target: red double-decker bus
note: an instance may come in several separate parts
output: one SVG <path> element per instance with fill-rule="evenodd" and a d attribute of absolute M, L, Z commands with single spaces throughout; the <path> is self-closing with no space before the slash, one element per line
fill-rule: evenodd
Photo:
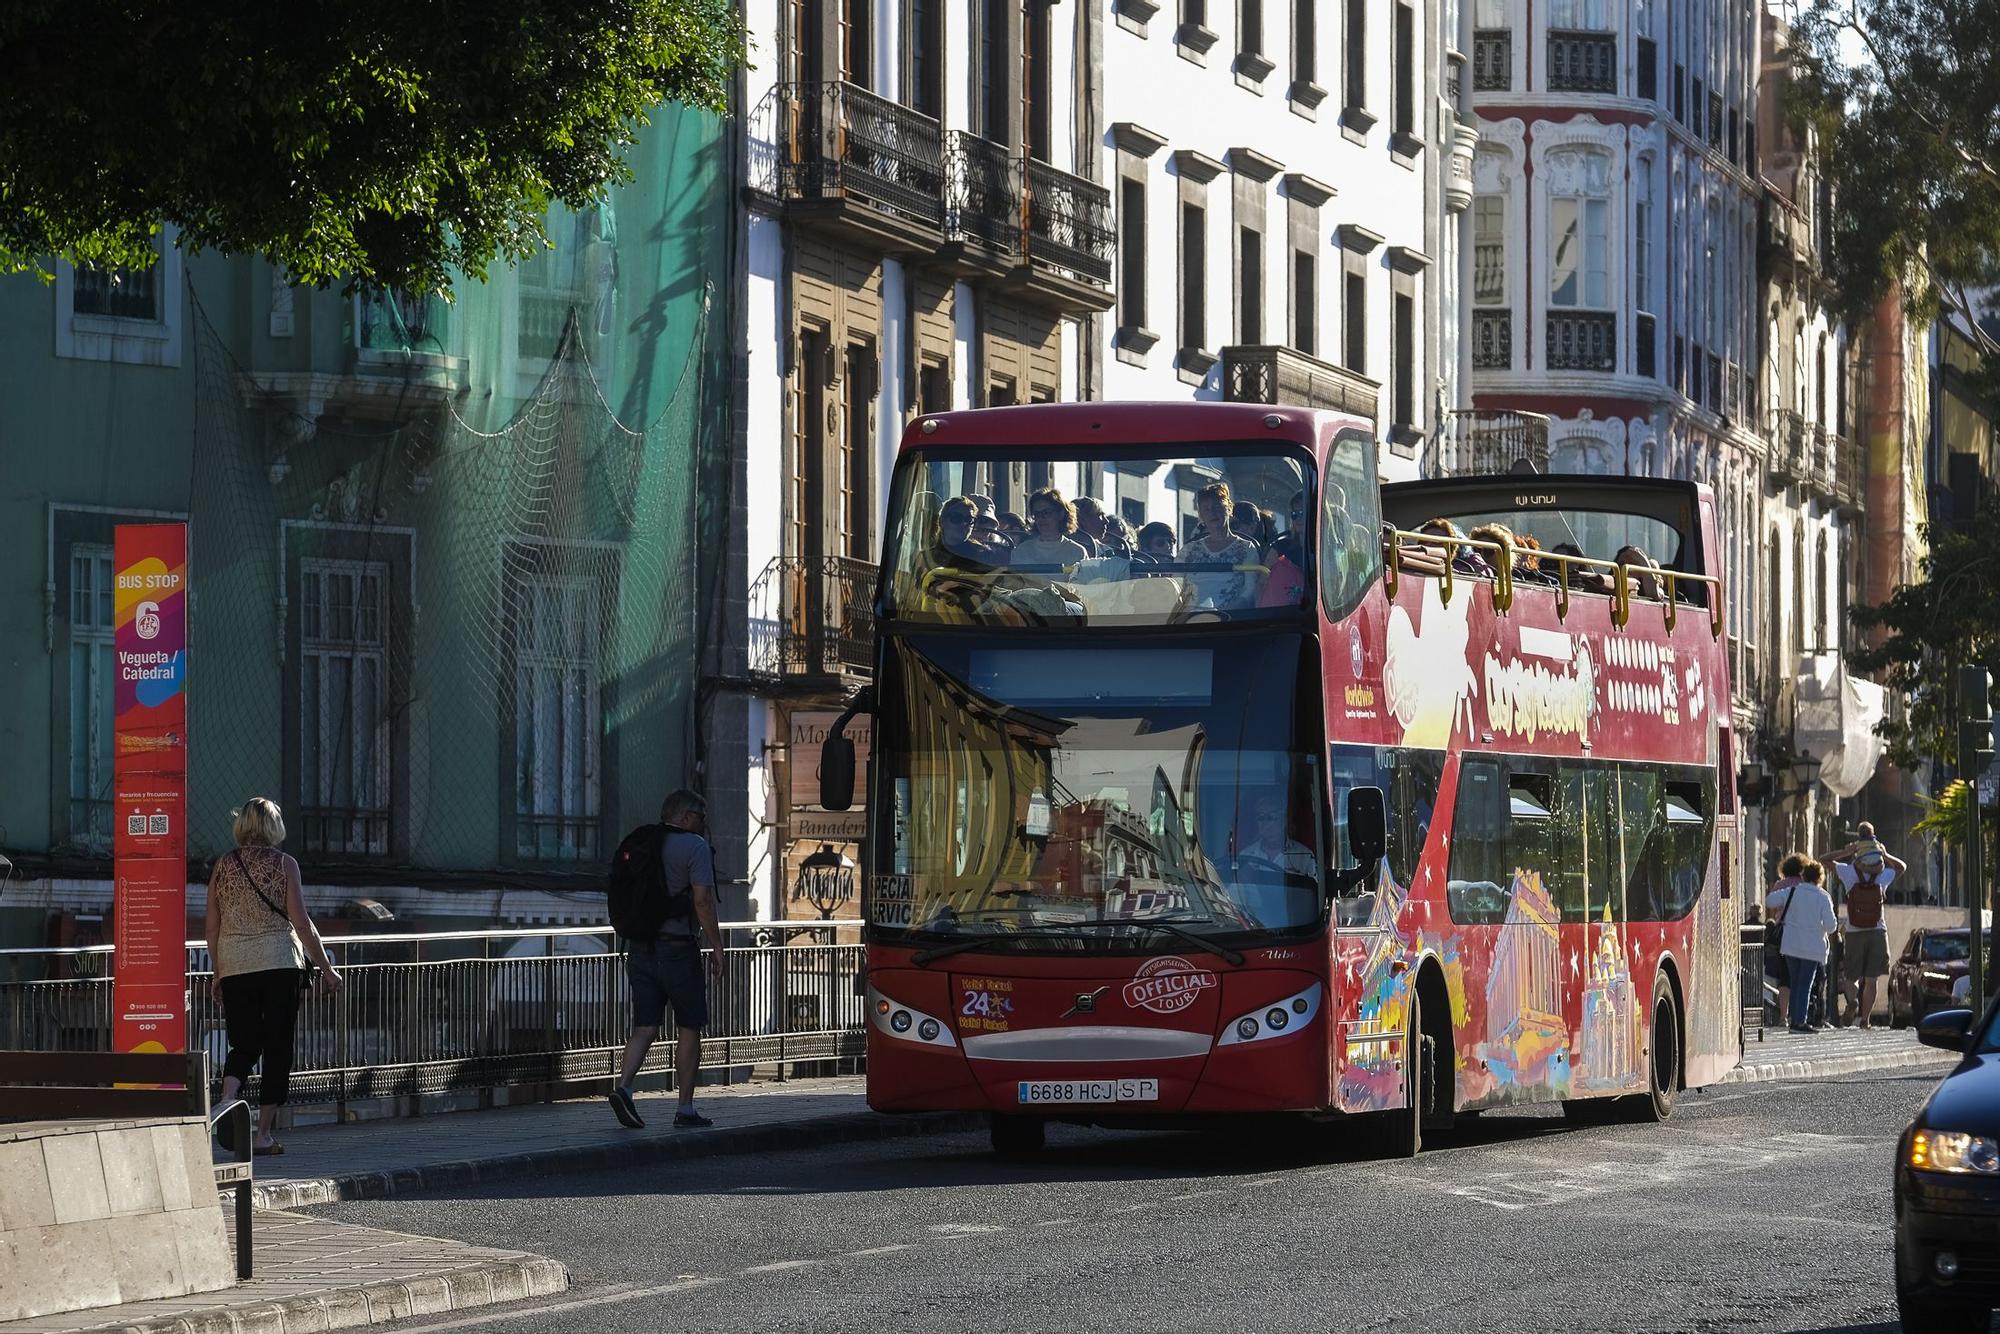
<path fill-rule="evenodd" d="M 876 681 L 849 709 L 873 714 L 864 898 L 870 1104 L 879 1110 L 984 1109 L 1001 1152 L 1033 1151 L 1049 1119 L 1121 1126 L 1248 1111 L 1365 1117 L 1404 1155 L 1459 1113 L 1535 1101 L 1663 1120 L 1679 1088 L 1710 1083 L 1740 1058 L 1737 923 L 1727 878 L 1735 819 L 1714 506 L 1705 488 L 1664 480 L 1518 474 L 1380 485 L 1369 424 L 1322 412 L 1250 405 L 1075 404 L 926 416 L 907 431 L 894 479 L 878 603 Z M 1070 531 L 1079 489 L 1128 521 L 1136 548 Z M 851 753 L 837 736 L 822 757 L 827 803 L 851 800 Z M 1031 527 L 1009 547 L 978 517 L 989 494 Z M 1247 500 L 1265 514 L 1232 534 L 1228 505 Z"/>

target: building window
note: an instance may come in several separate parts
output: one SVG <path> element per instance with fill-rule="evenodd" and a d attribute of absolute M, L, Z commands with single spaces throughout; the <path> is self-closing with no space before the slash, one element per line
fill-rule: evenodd
<path fill-rule="evenodd" d="M 1206 209 L 1202 204 L 1184 198 L 1180 205 L 1180 346 L 1184 353 L 1207 348 L 1206 327 Z"/>
<path fill-rule="evenodd" d="M 950 411 L 952 399 L 949 365 L 941 361 L 926 357 L 919 371 L 919 410 L 926 414 Z"/>
<path fill-rule="evenodd" d="M 1053 138 L 1053 65 L 1051 7 L 1055 0 L 1026 0 L 1028 87 L 1028 148 L 1030 156 L 1044 162 L 1050 160 Z"/>
<path fill-rule="evenodd" d="M 1505 196 L 1484 193 L 1474 199 L 1474 270 L 1473 299 L 1475 307 L 1498 307 L 1507 305 L 1507 254 L 1505 232 Z"/>
<path fill-rule="evenodd" d="M 158 258 L 150 268 L 109 270 L 80 269 L 59 261 L 55 266 L 55 352 L 58 357 L 172 367 L 182 364 L 183 263 L 175 229 L 166 225 L 152 242 Z"/>
<path fill-rule="evenodd" d="M 1317 51 L 1316 0 L 1292 0 L 1292 45 L 1295 92 L 1316 87 L 1317 77 Z"/>
<path fill-rule="evenodd" d="M 1609 159 L 1601 153 L 1571 151 L 1550 155 L 1550 304 L 1557 307 L 1599 309 L 1609 308 Z"/>
<path fill-rule="evenodd" d="M 1264 55 L 1264 19 L 1263 0 L 1238 0 L 1238 54 L 1248 57 L 1258 57 Z"/>
<path fill-rule="evenodd" d="M 1392 118 L 1392 132 L 1396 136 L 1395 149 L 1407 156 L 1421 149 L 1422 143 L 1417 134 L 1417 90 L 1416 65 L 1418 54 L 1415 38 L 1415 12 L 1411 6 L 1399 3 L 1394 6 L 1395 79 Z"/>
<path fill-rule="evenodd" d="M 943 87 L 943 0 L 912 0 L 910 14 L 910 50 L 911 66 L 908 103 L 913 109 L 934 119 L 942 117 Z"/>
<path fill-rule="evenodd" d="M 843 78 L 848 82 L 865 89 L 873 87 L 873 53 L 872 30 L 873 0 L 841 0 L 842 46 Z"/>
<path fill-rule="evenodd" d="M 1012 7 L 1009 0 L 984 0 L 980 13 L 977 83 L 981 116 L 980 130 L 983 137 L 995 143 L 1011 145 L 1013 141 L 1011 121 L 1010 75 L 1012 71 L 1008 25 Z"/>
<path fill-rule="evenodd" d="M 69 547 L 69 766 L 67 835 L 72 843 L 97 853 L 110 851 L 113 763 L 113 701 L 115 640 L 114 558 L 111 546 L 77 542 Z"/>
<path fill-rule="evenodd" d="M 1413 293 L 1397 289 L 1392 298 L 1392 337 L 1394 362 L 1391 368 L 1393 421 L 1392 428 L 1403 433 L 1419 429 L 1416 419 L 1416 349 L 1415 345 L 1416 305 Z"/>
<path fill-rule="evenodd" d="M 520 858 L 547 861 L 596 860 L 601 854 L 601 637 L 603 609 L 595 578 L 540 569 L 515 575 L 511 590 L 515 819 L 515 851 Z M 536 560 L 534 548 L 519 548 L 529 561 Z"/>
<path fill-rule="evenodd" d="M 1119 180 L 1119 275 L 1117 295 L 1120 329 L 1140 330 L 1146 328 L 1146 189 L 1144 179 L 1127 174 Z"/>
<path fill-rule="evenodd" d="M 300 774 L 306 850 L 315 854 L 382 856 L 389 851 L 391 762 L 388 687 L 389 618 L 386 603 L 388 566 L 380 561 L 305 559 L 300 562 Z"/>
<path fill-rule="evenodd" d="M 872 561 L 876 558 L 872 527 L 875 511 L 872 411 L 879 360 L 873 342 L 863 341 L 849 344 L 843 384 L 845 433 L 843 437 L 840 475 L 843 540 L 840 553 L 853 560 Z"/>
<path fill-rule="evenodd" d="M 1255 227 L 1244 225 L 1239 227 L 1238 246 L 1239 265 L 1238 284 L 1240 322 L 1238 342 L 1247 345 L 1256 345 L 1263 341 L 1263 322 L 1262 305 L 1264 277 L 1262 232 Z"/>
<path fill-rule="evenodd" d="M 1344 22 L 1344 101 L 1343 120 L 1349 129 L 1363 134 L 1375 121 L 1366 111 L 1367 28 L 1366 0 L 1345 0 Z"/>
<path fill-rule="evenodd" d="M 1292 265 L 1292 344 L 1299 352 L 1314 356 L 1317 351 L 1317 257 L 1309 250 L 1294 250 Z"/>
<path fill-rule="evenodd" d="M 1367 320 L 1366 307 L 1367 295 L 1365 270 L 1360 256 L 1349 254 L 1346 260 L 1343 296 L 1344 341 L 1343 354 L 1346 367 L 1358 374 L 1367 374 Z"/>

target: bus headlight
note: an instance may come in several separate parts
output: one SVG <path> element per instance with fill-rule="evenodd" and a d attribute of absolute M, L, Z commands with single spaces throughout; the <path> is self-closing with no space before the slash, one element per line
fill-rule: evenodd
<path fill-rule="evenodd" d="M 1294 1033 L 1308 1025 L 1317 1014 L 1320 1007 L 1323 986 L 1315 983 L 1304 990 L 1261 1007 L 1258 1011 L 1241 1016 L 1228 1026 L 1218 1046 L 1240 1045 Z"/>
<path fill-rule="evenodd" d="M 1992 1139 L 1963 1132 L 1919 1130 L 1912 1135 L 1908 1151 L 1908 1163 L 1913 1169 L 1956 1174 L 2000 1174 L 2000 1147 Z"/>
<path fill-rule="evenodd" d="M 957 1044 L 948 1027 L 940 1020 L 920 1010 L 888 997 L 870 988 L 867 999 L 870 1021 L 879 1032 L 901 1041 L 946 1048 L 955 1048 Z"/>

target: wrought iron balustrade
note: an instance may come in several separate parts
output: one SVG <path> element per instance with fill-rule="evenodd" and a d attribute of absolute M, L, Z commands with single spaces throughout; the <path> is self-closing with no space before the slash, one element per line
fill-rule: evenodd
<path fill-rule="evenodd" d="M 1034 159 L 1022 159 L 1019 174 L 1026 182 L 1027 226 L 1026 253 L 1031 262 L 1047 265 L 1099 284 L 1109 284 L 1116 251 L 1116 240 L 1109 189 Z"/>
<path fill-rule="evenodd" d="M 1473 410 L 1451 410 L 1446 416 L 1443 428 L 1434 438 L 1423 459 L 1423 470 L 1426 477 L 1505 474 L 1519 459 L 1529 461 L 1539 473 L 1548 470 L 1550 419 L 1541 414 L 1508 410 Z"/>
<path fill-rule="evenodd" d="M 1373 420 L 1377 412 L 1379 389 L 1377 383 L 1350 370 L 1320 360 L 1284 345 L 1231 345 L 1221 348 L 1222 378 L 1225 401 L 1300 406 L 1345 412 Z"/>
<path fill-rule="evenodd" d="M 751 585 L 749 614 L 752 631 L 750 671 L 755 675 L 777 679 L 865 675 L 872 671 L 874 644 L 874 601 L 877 567 L 874 563 L 846 557 L 833 556 L 813 558 L 785 557 L 775 559 Z"/>
<path fill-rule="evenodd" d="M 1510 369 L 1512 365 L 1512 313 L 1510 308 L 1475 309 L 1473 316 L 1473 334 L 1472 363 L 1475 369 Z"/>
<path fill-rule="evenodd" d="M 1011 157 L 1004 146 L 963 131 L 953 131 L 946 152 L 947 201 L 945 230 L 953 237 L 995 252 L 1018 255 L 1021 247 L 1021 207 L 1022 189 L 1019 160 Z"/>
<path fill-rule="evenodd" d="M 1548 42 L 1548 86 L 1550 90 L 1595 93 L 1615 93 L 1617 89 L 1617 43 L 1615 34 L 1589 31 L 1550 30 Z"/>
<path fill-rule="evenodd" d="M 1473 55 L 1473 86 L 1475 91 L 1511 91 L 1512 77 L 1512 29 L 1481 29 L 1474 32 Z"/>
<path fill-rule="evenodd" d="M 786 200 L 847 199 L 931 229 L 943 227 L 944 171 L 942 130 L 937 120 L 845 81 L 784 84 L 779 91 L 783 114 L 774 155 L 776 193 Z"/>
<path fill-rule="evenodd" d="M 1546 334 L 1546 365 L 1551 370 L 1613 371 L 1616 365 L 1616 315 L 1610 312 L 1551 311 L 1547 317 Z"/>

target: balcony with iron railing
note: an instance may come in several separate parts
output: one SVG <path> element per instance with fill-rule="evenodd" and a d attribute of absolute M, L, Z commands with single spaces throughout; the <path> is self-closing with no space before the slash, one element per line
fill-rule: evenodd
<path fill-rule="evenodd" d="M 1610 372 L 1616 369 L 1616 315 L 1611 312 L 1550 310 L 1546 324 L 1546 367 L 1551 370 L 1577 370 Z"/>
<path fill-rule="evenodd" d="M 1021 159 L 1019 179 L 1025 182 L 1025 257 L 1039 280 L 1067 277 L 1082 289 L 1086 309 L 1103 309 L 1109 306 L 1109 288 L 1117 245 L 1109 189 L 1032 158 Z"/>
<path fill-rule="evenodd" d="M 1766 185 L 1759 220 L 1759 241 L 1764 263 L 1773 268 L 1813 269 L 1817 263 L 1810 222 L 1804 211 L 1774 187 Z"/>
<path fill-rule="evenodd" d="M 1551 30 L 1548 36 L 1548 87 L 1550 91 L 1561 91 L 1608 94 L 1617 92 L 1618 56 L 1616 35 L 1604 32 L 1561 30 Z"/>
<path fill-rule="evenodd" d="M 1831 458 L 1833 498 L 1841 505 L 1850 509 L 1858 507 L 1863 501 L 1862 457 L 1859 442 L 1833 432 L 1826 432 L 1826 441 Z"/>
<path fill-rule="evenodd" d="M 1346 368 L 1328 363 L 1282 345 L 1232 345 L 1221 348 L 1222 379 L 1225 401 L 1297 406 L 1344 412 L 1372 420 L 1376 417 L 1380 388 L 1379 383 Z"/>
<path fill-rule="evenodd" d="M 1518 461 L 1528 461 L 1538 473 L 1548 470 L 1550 419 L 1542 414 L 1505 410 L 1460 409 L 1447 412 L 1442 431 L 1436 434 L 1422 461 L 1425 477 L 1492 475 L 1507 473 Z"/>
<path fill-rule="evenodd" d="M 872 672 L 875 637 L 873 610 L 878 568 L 873 562 L 841 556 L 776 558 L 752 583 L 749 593 L 750 675 L 767 680 L 816 685 L 869 676 Z"/>
<path fill-rule="evenodd" d="M 937 245 L 942 236 L 945 207 L 943 137 L 939 121 L 846 81 L 784 84 L 778 90 L 767 190 L 785 202 L 796 217 L 879 242 Z"/>
<path fill-rule="evenodd" d="M 1475 92 L 1512 90 L 1512 29 L 1481 29 L 1474 32 L 1473 57 L 1473 87 Z"/>
<path fill-rule="evenodd" d="M 1512 312 L 1510 308 L 1474 309 L 1472 335 L 1472 364 L 1475 369 L 1512 369 Z"/>
<path fill-rule="evenodd" d="M 945 151 L 945 216 L 947 236 L 961 247 L 990 258 L 998 268 L 1010 267 L 1021 253 L 1022 189 L 1018 160 L 1002 145 L 961 130 L 950 133 Z"/>

